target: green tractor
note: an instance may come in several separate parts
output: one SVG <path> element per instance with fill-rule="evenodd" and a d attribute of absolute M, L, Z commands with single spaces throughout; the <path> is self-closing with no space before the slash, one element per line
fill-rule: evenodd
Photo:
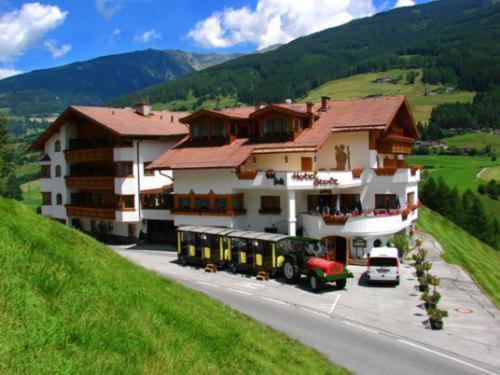
<path fill-rule="evenodd" d="M 344 288 L 348 278 L 353 278 L 353 274 L 348 270 L 343 263 L 327 260 L 324 249 L 318 240 L 304 237 L 292 237 L 290 252 L 284 254 L 283 273 L 285 280 L 289 283 L 298 283 L 302 276 L 306 275 L 308 279 L 308 284 L 312 291 L 316 292 L 320 291 L 323 284 L 333 282 L 340 289 Z"/>

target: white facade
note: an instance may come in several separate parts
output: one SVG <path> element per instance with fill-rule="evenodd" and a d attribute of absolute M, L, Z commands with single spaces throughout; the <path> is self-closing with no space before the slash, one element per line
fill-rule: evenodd
<path fill-rule="evenodd" d="M 171 220 L 170 210 L 141 210 L 139 191 L 158 189 L 172 183 L 172 171 L 154 171 L 145 173 L 144 165 L 155 160 L 173 145 L 178 139 L 134 139 L 131 146 L 113 148 L 113 162 L 132 162 L 133 175 L 121 178 L 112 176 L 114 184 L 111 192 L 118 196 L 129 196 L 133 194 L 134 208 L 125 210 L 115 210 L 113 219 L 109 218 L 103 219 L 86 217 L 85 215 L 69 217 L 67 213 L 67 206 L 71 205 L 71 194 L 78 192 L 79 188 L 68 188 L 65 177 L 70 176 L 70 167 L 66 160 L 64 151 L 70 149 L 70 141 L 77 138 L 76 124 L 66 123 L 45 142 L 44 149 L 46 156 L 39 164 L 50 166 L 50 178 L 40 178 L 41 193 L 51 193 L 51 204 L 42 204 L 41 211 L 42 215 L 63 221 L 69 226 L 73 226 L 77 218 L 78 226 L 85 231 L 92 231 L 92 226 L 103 225 L 109 230 L 109 234 L 120 237 L 138 237 L 140 232 L 145 230 L 145 220 Z M 60 146 L 57 152 L 56 142 Z M 62 197 L 58 201 L 58 195 Z"/>
<path fill-rule="evenodd" d="M 245 213 L 233 215 L 194 214 L 175 211 L 173 216 L 176 225 L 206 225 L 260 231 L 276 230 L 280 233 L 292 235 L 300 234 L 320 239 L 339 237 L 345 239 L 350 258 L 365 258 L 372 247 L 384 245 L 398 232 L 410 233 L 418 216 L 418 183 L 420 179 L 420 169 L 398 168 L 390 175 L 377 175 L 377 168 L 383 167 L 383 161 L 388 155 L 379 155 L 376 150 L 370 150 L 368 132 L 333 133 L 328 140 L 317 152 L 261 154 L 251 155 L 240 170 L 256 170 L 255 178 L 239 179 L 237 171 L 233 168 L 195 169 L 173 170 L 175 194 L 215 194 L 219 195 L 243 193 Z M 340 225 L 328 223 L 328 219 L 317 213 L 312 213 L 308 203 L 310 196 L 320 196 L 324 194 L 335 197 L 342 195 L 354 195 L 359 198 L 363 212 L 343 213 Z M 349 144 L 350 159 L 344 171 L 335 170 L 335 146 L 339 144 Z M 390 210 L 376 210 L 376 195 L 397 195 L 398 208 Z M 271 213 L 262 213 L 261 200 L 263 196 L 279 196 L 279 210 Z M 301 171 L 301 157 L 310 157 L 313 161 L 312 171 Z M 359 244 L 360 238 L 367 243 L 363 248 L 356 248 L 353 243 Z M 402 159 L 402 155 L 389 155 L 390 158 Z M 411 195 L 413 202 L 406 202 Z"/>

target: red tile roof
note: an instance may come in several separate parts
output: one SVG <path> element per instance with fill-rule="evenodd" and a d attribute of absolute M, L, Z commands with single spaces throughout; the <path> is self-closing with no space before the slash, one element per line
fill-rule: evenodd
<path fill-rule="evenodd" d="M 188 112 L 151 111 L 150 115 L 144 116 L 138 113 L 134 109 L 128 108 L 115 108 L 83 106 L 70 106 L 45 130 L 34 143 L 30 146 L 30 150 L 38 150 L 43 149 L 44 143 L 65 123 L 70 119 L 79 118 L 90 121 L 106 129 L 119 136 L 134 137 L 138 138 L 151 137 L 184 136 L 189 133 L 188 127 L 180 122 L 179 119 L 186 116 Z"/>
<path fill-rule="evenodd" d="M 313 112 L 320 117 L 311 128 L 305 128 L 295 141 L 273 142 L 275 143 L 257 142 L 250 139 L 240 138 L 228 145 L 214 146 L 192 145 L 187 138 L 166 152 L 149 166 L 150 168 L 163 169 L 219 168 L 238 167 L 254 152 L 264 152 L 264 150 L 291 149 L 307 149 L 313 151 L 317 150 L 328 138 L 332 132 L 355 130 L 386 129 L 405 100 L 405 96 L 383 96 L 371 98 L 332 101 L 327 111 L 322 112 L 320 103 L 314 103 Z M 248 116 L 255 111 L 255 107 L 239 107 L 219 112 L 237 114 L 242 117 Z M 306 103 L 291 103 L 274 105 L 298 112 L 306 113 Z"/>

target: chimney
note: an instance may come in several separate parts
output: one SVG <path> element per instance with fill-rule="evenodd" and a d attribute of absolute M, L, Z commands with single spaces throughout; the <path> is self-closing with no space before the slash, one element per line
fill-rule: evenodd
<path fill-rule="evenodd" d="M 259 103 L 255 103 L 255 111 L 257 111 L 261 109 L 261 104 L 258 102 Z"/>
<path fill-rule="evenodd" d="M 312 113 L 313 105 L 313 103 L 311 102 L 306 102 L 306 111 L 308 114 Z"/>
<path fill-rule="evenodd" d="M 330 106 L 331 98 L 327 96 L 322 96 L 321 99 L 321 109 L 322 111 L 326 111 L 329 107 Z"/>
<path fill-rule="evenodd" d="M 150 115 L 151 109 L 151 107 L 145 103 L 143 101 L 142 103 L 138 103 L 135 108 L 137 113 L 142 114 L 140 115 L 146 116 Z"/>

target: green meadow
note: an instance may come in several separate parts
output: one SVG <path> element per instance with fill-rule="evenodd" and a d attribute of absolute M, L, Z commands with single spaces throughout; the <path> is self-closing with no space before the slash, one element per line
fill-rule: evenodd
<path fill-rule="evenodd" d="M 348 371 L 331 363 L 321 354 L 274 330 L 198 292 L 186 288 L 171 280 L 158 276 L 131 263 L 90 237 L 49 219 L 37 215 L 22 204 L 0 198 L 0 374 L 102 373 L 125 374 L 300 374 L 344 374 Z"/>
<path fill-rule="evenodd" d="M 476 134 L 470 133 L 468 134 L 458 135 L 442 139 L 443 142 L 451 146 L 455 146 L 470 147 L 477 149 L 477 150 L 484 149 L 485 146 L 489 145 L 498 152 L 500 152 L 500 134 L 492 134 L 484 133 Z"/>
<path fill-rule="evenodd" d="M 424 92 L 434 90 L 440 86 L 424 84 L 421 80 L 421 69 L 412 69 L 420 74 L 413 85 L 405 83 L 406 74 L 411 70 L 397 69 L 393 69 L 382 72 L 375 72 L 355 75 L 350 77 L 334 80 L 326 83 L 317 88 L 310 91 L 305 100 L 314 101 L 318 101 L 324 95 L 337 99 L 359 98 L 374 94 L 399 95 L 406 95 L 416 121 L 428 121 L 433 107 L 439 104 L 450 102 L 471 102 L 476 93 L 465 91 L 458 91 L 450 93 L 437 94 L 432 96 L 424 96 Z M 404 79 L 399 83 L 395 84 L 389 83 L 372 83 L 378 77 L 396 77 L 400 74 Z"/>
<path fill-rule="evenodd" d="M 483 168 L 496 167 L 500 165 L 500 161 L 491 161 L 491 158 L 487 156 L 465 156 L 431 155 L 413 155 L 406 158 L 410 165 L 423 165 L 425 168 L 421 176 L 425 178 L 426 174 L 437 179 L 441 176 L 450 187 L 456 186 L 460 193 L 468 189 L 477 192 L 477 187 L 485 181 L 477 177 Z M 478 194 L 478 195 L 486 210 L 500 221 L 500 201 L 492 199 L 486 196 Z"/>
<path fill-rule="evenodd" d="M 500 279 L 497 274 L 500 269 L 500 251 L 495 249 L 481 241 L 439 214 L 422 206 L 419 210 L 418 229 L 422 231 L 430 234 L 442 245 L 444 252 L 442 256 L 448 263 L 457 264 L 465 268 L 465 269 L 497 305 L 500 306 Z"/>

